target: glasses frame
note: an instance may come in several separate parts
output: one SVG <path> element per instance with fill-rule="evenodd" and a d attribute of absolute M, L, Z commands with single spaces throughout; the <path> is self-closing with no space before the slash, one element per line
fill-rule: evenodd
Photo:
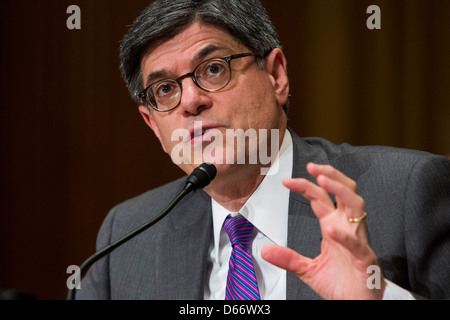
<path fill-rule="evenodd" d="M 260 56 L 255 53 L 250 52 L 246 53 L 236 54 L 208 59 L 202 62 L 191 72 L 185 74 L 177 78 L 167 78 L 156 81 L 151 84 L 138 94 L 138 96 L 147 106 L 151 106 L 155 110 L 159 112 L 167 112 L 171 111 L 176 108 L 180 105 L 183 91 L 182 80 L 190 77 L 196 86 L 205 91 L 210 92 L 215 92 L 223 89 L 230 83 L 232 75 L 231 68 L 230 64 L 232 60 L 249 56 Z M 198 68 L 204 64 L 216 60 L 220 60 L 225 61 L 227 65 L 229 70 L 229 78 L 227 82 L 221 87 L 216 89 L 207 89 L 201 86 L 197 81 L 195 74 Z M 147 97 L 147 93 L 150 88 L 155 84 L 159 82 L 166 81 L 170 81 L 168 80 L 174 81 L 179 84 L 180 90 L 180 98 L 178 103 L 173 107 L 169 109 L 165 110 L 160 109 L 156 106 L 151 103 Z"/>

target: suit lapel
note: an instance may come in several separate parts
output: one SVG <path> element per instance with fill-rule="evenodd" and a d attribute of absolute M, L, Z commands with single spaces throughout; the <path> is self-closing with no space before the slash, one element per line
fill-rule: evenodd
<path fill-rule="evenodd" d="M 288 223 L 288 247 L 305 256 L 311 258 L 313 258 L 320 254 L 321 236 L 320 226 L 318 220 L 314 215 L 310 206 L 302 201 L 298 201 L 295 197 L 291 196 Z M 287 277 L 287 300 L 307 299 L 318 298 L 316 294 L 294 274 L 288 272 Z"/>
<path fill-rule="evenodd" d="M 320 254 L 321 236 L 322 238 L 319 222 L 311 208 L 308 200 L 300 194 L 295 192 L 290 192 L 288 224 L 288 247 L 309 258 L 313 258 Z M 308 162 L 312 162 L 324 164 L 329 163 L 328 158 L 322 148 L 308 144 L 302 140 L 296 134 L 291 131 L 293 142 L 293 149 L 294 157 L 292 178 L 299 177 L 306 178 L 311 181 L 315 180 L 306 172 L 306 166 Z M 287 277 L 287 299 L 318 299 L 321 298 L 296 276 L 288 272 Z"/>
<path fill-rule="evenodd" d="M 207 257 L 212 231 L 211 202 L 210 198 L 204 191 L 200 190 L 185 198 L 186 204 L 184 205 L 180 203 L 178 213 L 171 215 L 171 225 L 168 231 L 162 239 L 160 259 L 164 260 L 157 264 L 159 266 L 157 279 L 158 297 L 165 299 L 203 299 Z"/>

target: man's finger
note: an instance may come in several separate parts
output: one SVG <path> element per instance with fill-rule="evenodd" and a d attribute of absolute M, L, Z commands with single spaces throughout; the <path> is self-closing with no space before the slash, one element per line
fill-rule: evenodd
<path fill-rule="evenodd" d="M 320 175 L 317 180 L 318 184 L 324 189 L 329 192 L 335 195 L 336 197 L 338 208 L 344 206 L 352 209 L 352 213 L 355 213 L 355 216 L 350 216 L 347 218 L 355 218 L 361 216 L 365 209 L 365 203 L 362 197 L 361 197 L 356 193 L 345 185 L 337 181 L 325 176 Z"/>
<path fill-rule="evenodd" d="M 325 190 L 319 186 L 305 179 L 301 178 L 296 178 L 292 179 L 283 179 L 283 185 L 292 191 L 301 193 L 304 197 L 312 202 L 316 200 L 320 202 L 325 206 L 329 208 L 329 210 L 335 210 L 334 204 Z"/>
<path fill-rule="evenodd" d="M 352 234 L 331 226 L 327 230 L 327 235 L 335 241 L 339 243 L 347 249 L 356 258 L 360 260 L 364 260 L 368 257 L 370 257 L 371 250 L 367 243 L 367 239 L 362 239 Z"/>
<path fill-rule="evenodd" d="M 321 175 L 323 175 L 331 179 L 339 182 L 355 192 L 357 191 L 357 186 L 356 182 L 348 177 L 337 169 L 330 165 L 321 165 L 313 163 L 308 163 L 307 170 L 310 174 L 316 178 Z"/>
<path fill-rule="evenodd" d="M 261 254 L 262 258 L 272 264 L 287 271 L 297 275 L 297 276 L 302 277 L 307 270 L 309 269 L 309 265 L 312 260 L 309 258 L 303 256 L 293 250 L 288 248 L 275 245 L 267 245 L 262 249 Z"/>

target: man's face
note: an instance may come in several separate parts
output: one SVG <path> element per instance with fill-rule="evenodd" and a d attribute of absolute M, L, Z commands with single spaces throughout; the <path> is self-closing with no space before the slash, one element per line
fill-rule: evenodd
<path fill-rule="evenodd" d="M 286 124 L 286 117 L 281 106 L 285 103 L 288 93 L 287 75 L 284 85 L 280 85 L 280 73 L 285 73 L 285 60 L 280 50 L 274 59 L 269 55 L 266 59 L 266 67 L 260 70 L 252 56 L 236 59 L 231 62 L 231 82 L 223 89 L 216 92 L 208 92 L 197 87 L 189 76 L 182 80 L 182 97 L 178 107 L 168 112 L 159 112 L 154 110 L 150 113 L 143 105 L 139 109 L 146 122 L 153 130 L 167 153 L 171 155 L 174 148 L 179 149 L 180 140 L 172 136 L 175 131 L 182 129 L 191 134 L 187 143 L 191 151 L 191 162 L 179 164 L 180 168 L 188 174 L 203 161 L 212 161 L 204 156 L 199 163 L 195 162 L 194 149 L 198 151 L 198 145 L 203 150 L 215 139 L 208 135 L 214 133 L 223 135 L 223 147 L 214 149 L 214 157 L 222 157 L 223 164 L 217 165 L 218 174 L 231 169 L 238 164 L 227 157 L 227 146 L 235 142 L 226 140 L 226 130 L 242 129 L 245 133 L 248 129 L 269 129 L 279 129 L 281 141 Z M 144 88 L 158 80 L 169 78 L 176 78 L 193 71 L 196 66 L 207 59 L 250 52 L 247 48 L 238 42 L 227 33 L 216 27 L 194 23 L 169 40 L 149 49 L 149 53 L 141 61 Z M 193 138 L 194 125 L 201 123 L 200 131 L 215 129 L 204 135 Z M 257 152 L 257 150 L 250 150 L 247 144 L 246 153 Z M 147 80 L 151 74 L 157 74 L 158 77 Z"/>

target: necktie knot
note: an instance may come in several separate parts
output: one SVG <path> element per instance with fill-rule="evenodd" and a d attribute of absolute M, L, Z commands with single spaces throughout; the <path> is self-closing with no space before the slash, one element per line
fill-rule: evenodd
<path fill-rule="evenodd" d="M 241 216 L 236 217 L 229 217 L 225 220 L 224 225 L 224 229 L 228 235 L 232 246 L 234 246 L 238 243 L 243 246 L 247 249 L 249 249 L 251 240 L 252 232 L 254 227 L 252 223 L 251 223 L 245 218 Z"/>

